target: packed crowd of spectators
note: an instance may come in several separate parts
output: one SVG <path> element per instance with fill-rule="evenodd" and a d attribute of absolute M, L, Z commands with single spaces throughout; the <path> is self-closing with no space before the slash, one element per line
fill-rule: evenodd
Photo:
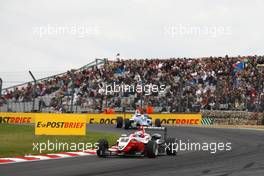
<path fill-rule="evenodd" d="M 15 102 L 23 102 L 32 101 L 33 97 L 41 97 L 47 95 L 52 95 L 51 100 L 49 105 L 43 103 L 44 106 L 51 106 L 57 111 L 67 111 L 72 104 L 79 106 L 89 112 L 96 110 L 103 111 L 105 107 L 134 109 L 136 105 L 158 107 L 159 111 L 166 112 L 175 112 L 198 111 L 201 109 L 218 109 L 233 110 L 264 111 L 264 56 L 246 56 L 230 57 L 226 56 L 222 57 L 196 58 L 194 59 L 186 58 L 156 59 L 125 60 L 107 61 L 104 65 L 96 66 L 82 70 L 75 70 L 69 71 L 63 75 L 44 80 L 37 83 L 34 94 L 34 86 L 30 83 L 26 86 L 12 90 L 7 90 L 4 94 L 1 101 L 3 103 L 10 101 Z M 149 94 L 133 91 L 123 91 L 106 93 L 106 85 L 114 85 L 112 84 L 120 85 L 124 84 L 134 86 L 141 85 L 165 85 L 164 91 L 153 92 Z"/>

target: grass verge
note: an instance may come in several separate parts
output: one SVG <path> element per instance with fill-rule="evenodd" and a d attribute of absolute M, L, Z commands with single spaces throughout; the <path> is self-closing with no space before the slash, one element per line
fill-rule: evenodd
<path fill-rule="evenodd" d="M 94 144 L 101 138 L 108 140 L 110 145 L 114 144 L 116 142 L 118 135 L 114 133 L 92 132 L 87 129 L 86 136 L 35 136 L 34 131 L 34 126 L 28 125 L 20 125 L 0 124 L 0 157 L 6 157 L 23 156 L 29 154 L 40 154 L 40 150 L 33 150 L 33 144 L 40 143 L 47 143 L 47 141 L 71 144 L 72 143 L 76 144 L 81 143 L 87 144 L 88 143 Z M 73 151 L 75 147 L 66 149 L 66 146 L 64 150 L 46 151 L 42 151 L 41 154 L 50 153 L 55 153 L 63 151 Z M 82 145 L 79 146 L 82 147 Z"/>

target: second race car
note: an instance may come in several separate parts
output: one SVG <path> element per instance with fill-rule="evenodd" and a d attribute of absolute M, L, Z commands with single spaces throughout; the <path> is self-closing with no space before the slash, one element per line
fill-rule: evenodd
<path fill-rule="evenodd" d="M 123 119 L 122 117 L 117 117 L 117 123 L 116 127 L 118 128 L 122 128 L 124 123 L 124 127 L 125 129 L 134 128 L 138 128 L 140 126 L 152 126 L 152 118 L 150 117 L 146 114 L 135 113 L 132 118 L 128 119 L 128 118 Z M 155 119 L 154 125 L 157 127 L 161 127 L 161 120 L 159 119 Z"/>

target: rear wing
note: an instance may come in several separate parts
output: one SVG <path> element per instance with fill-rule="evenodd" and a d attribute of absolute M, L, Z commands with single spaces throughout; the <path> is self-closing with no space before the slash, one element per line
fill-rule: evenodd
<path fill-rule="evenodd" d="M 160 127 L 150 126 L 146 126 L 142 128 L 144 128 L 144 130 L 149 131 L 160 131 L 164 132 L 164 139 L 168 138 L 167 137 L 167 127 Z"/>

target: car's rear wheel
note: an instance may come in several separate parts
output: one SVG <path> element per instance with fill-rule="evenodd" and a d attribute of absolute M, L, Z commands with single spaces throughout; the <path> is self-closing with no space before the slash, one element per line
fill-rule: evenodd
<path fill-rule="evenodd" d="M 157 127 L 161 127 L 161 120 L 159 119 L 155 119 L 155 126 Z"/>
<path fill-rule="evenodd" d="M 169 146 L 167 147 L 166 147 L 166 151 L 167 155 L 177 155 L 177 151 L 175 145 L 177 145 L 177 143 L 175 142 L 177 142 L 176 138 L 167 138 L 166 141 L 166 146 Z"/>
<path fill-rule="evenodd" d="M 108 150 L 109 144 L 108 146 L 108 141 L 104 139 L 100 139 L 98 142 L 98 146 L 97 155 L 99 157 L 105 157 L 106 155 L 106 151 Z"/>
<path fill-rule="evenodd" d="M 116 128 L 122 128 L 123 124 L 123 118 L 121 117 L 117 117 L 117 123 Z"/>
<path fill-rule="evenodd" d="M 151 140 L 147 143 L 146 148 L 146 153 L 147 157 L 151 158 L 155 158 L 158 154 L 158 146 L 156 142 L 152 140 Z"/>
<path fill-rule="evenodd" d="M 129 128 L 131 124 L 130 125 L 130 120 L 129 119 L 125 119 L 124 123 L 125 121 L 125 127 L 123 128 L 128 129 L 129 129 Z"/>

